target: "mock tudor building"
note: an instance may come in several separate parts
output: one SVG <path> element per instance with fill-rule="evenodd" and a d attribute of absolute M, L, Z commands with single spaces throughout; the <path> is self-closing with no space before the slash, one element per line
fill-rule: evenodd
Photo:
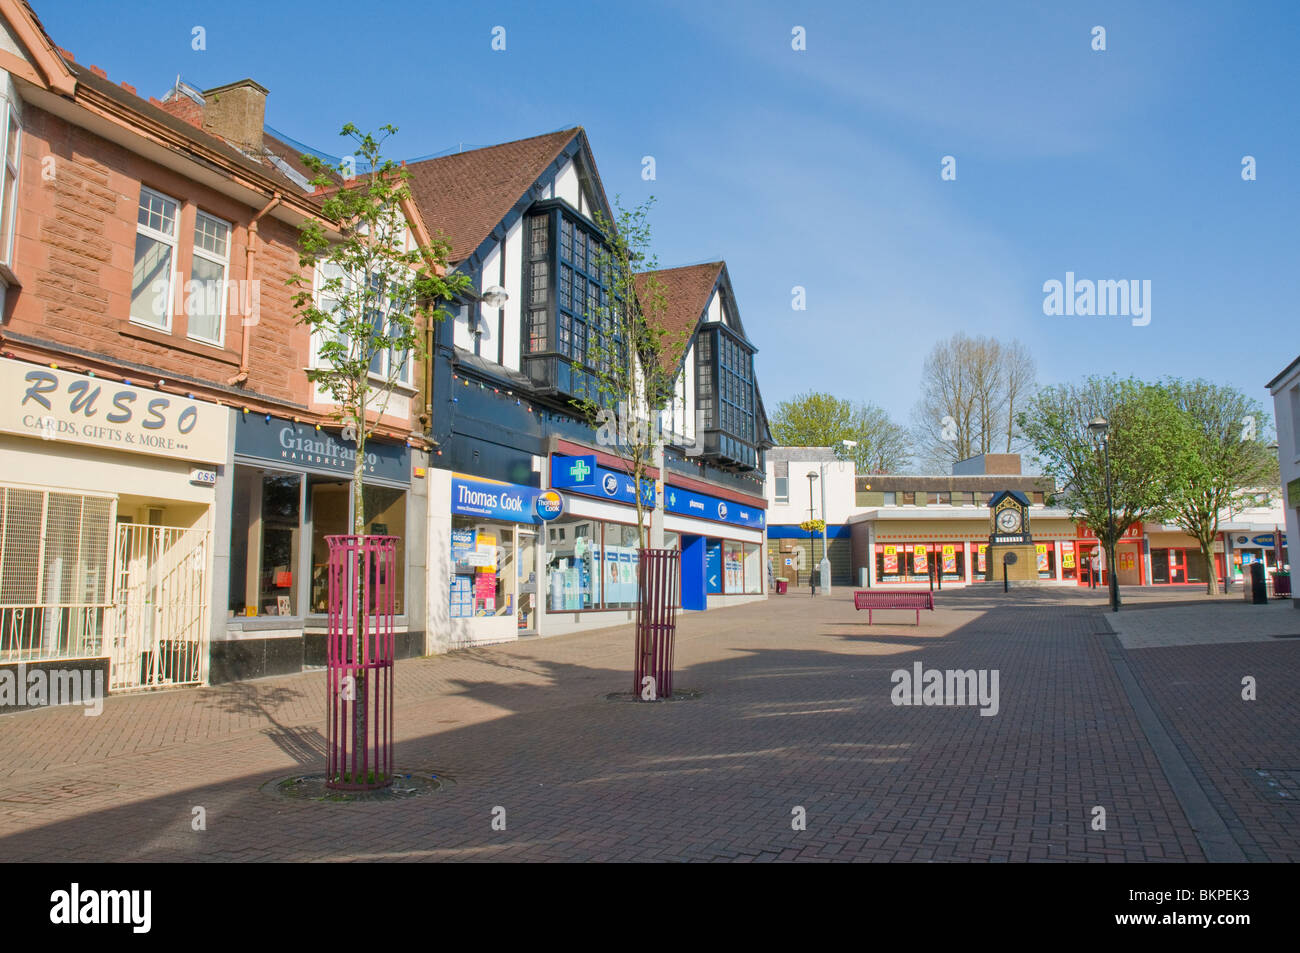
<path fill-rule="evenodd" d="M 668 443 L 663 468 L 649 473 L 654 482 L 636 487 L 615 447 L 600 445 L 596 432 L 575 409 L 600 331 L 590 319 L 611 291 L 596 265 L 600 239 L 595 212 L 613 218 L 585 131 L 575 128 L 410 164 L 412 191 L 423 218 L 451 244 L 451 262 L 473 282 L 452 320 L 438 327 L 424 410 L 434 448 L 429 472 L 428 603 L 430 650 L 617 624 L 632 619 L 637 599 L 637 492 L 666 544 L 682 551 L 681 605 L 693 610 L 761 597 L 765 593 L 761 455 L 771 442 L 753 369 L 754 346 L 745 333 L 725 262 L 660 271 L 668 309 L 664 321 L 688 342 L 677 358 L 675 400 L 663 416 Z"/>

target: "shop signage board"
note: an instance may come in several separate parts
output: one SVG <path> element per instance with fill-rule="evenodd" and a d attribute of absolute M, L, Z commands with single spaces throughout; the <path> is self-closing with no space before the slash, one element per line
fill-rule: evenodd
<path fill-rule="evenodd" d="M 705 550 L 705 588 L 707 594 L 722 594 L 722 545 L 720 541 L 710 541 Z"/>
<path fill-rule="evenodd" d="M 196 463 L 223 464 L 227 461 L 230 408 L 148 388 L 7 359 L 0 361 L 0 432 L 45 440 L 181 459 Z"/>
<path fill-rule="evenodd" d="M 352 478 L 356 449 L 353 443 L 328 430 L 273 417 L 268 421 L 265 415 L 242 413 L 236 415 L 235 454 L 275 463 L 288 463 L 312 470 L 334 472 Z M 366 442 L 364 472 L 366 476 L 406 484 L 411 480 L 410 449 L 404 445 L 386 443 L 372 439 Z"/>
<path fill-rule="evenodd" d="M 594 456 L 583 456 L 571 457 L 555 454 L 551 460 L 551 485 L 578 494 L 632 505 L 636 504 L 635 485 L 631 476 L 597 464 Z M 654 485 L 652 481 L 641 480 L 641 491 L 643 506 L 654 508 Z"/>
<path fill-rule="evenodd" d="M 761 529 L 765 526 L 765 514 L 763 509 L 744 505 L 717 497 L 669 485 L 666 490 L 665 512 L 746 527 Z"/>
<path fill-rule="evenodd" d="M 451 487 L 451 513 L 515 523 L 533 524 L 554 519 L 564 512 L 563 496 L 557 491 L 475 479 L 454 474 Z"/>

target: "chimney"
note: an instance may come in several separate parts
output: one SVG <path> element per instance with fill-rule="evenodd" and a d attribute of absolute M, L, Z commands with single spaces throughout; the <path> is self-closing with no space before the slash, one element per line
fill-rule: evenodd
<path fill-rule="evenodd" d="M 203 129 L 230 142 L 247 153 L 260 154 L 262 150 L 267 90 L 251 79 L 244 80 L 203 91 Z"/>

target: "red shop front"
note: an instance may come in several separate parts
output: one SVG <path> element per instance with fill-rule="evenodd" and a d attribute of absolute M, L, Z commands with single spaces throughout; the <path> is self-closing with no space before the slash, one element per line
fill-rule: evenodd
<path fill-rule="evenodd" d="M 1078 570 L 1076 578 L 1080 586 L 1092 586 L 1095 571 L 1097 586 L 1109 585 L 1109 569 L 1104 548 L 1095 534 L 1084 524 L 1076 523 L 1077 536 L 1074 548 L 1077 556 Z M 1135 523 L 1124 532 L 1116 545 L 1117 580 L 1120 585 L 1145 585 L 1145 574 L 1142 556 L 1143 528 L 1141 523 Z"/>

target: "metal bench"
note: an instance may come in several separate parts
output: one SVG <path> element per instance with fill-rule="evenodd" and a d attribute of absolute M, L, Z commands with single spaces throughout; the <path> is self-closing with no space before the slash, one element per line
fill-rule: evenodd
<path fill-rule="evenodd" d="M 923 609 L 934 610 L 933 593 L 926 591 L 874 591 L 856 590 L 854 594 L 855 610 L 867 609 L 869 614 L 869 625 L 872 624 L 872 611 L 880 609 L 913 609 L 916 613 L 916 623 L 919 627 L 919 611 Z"/>

